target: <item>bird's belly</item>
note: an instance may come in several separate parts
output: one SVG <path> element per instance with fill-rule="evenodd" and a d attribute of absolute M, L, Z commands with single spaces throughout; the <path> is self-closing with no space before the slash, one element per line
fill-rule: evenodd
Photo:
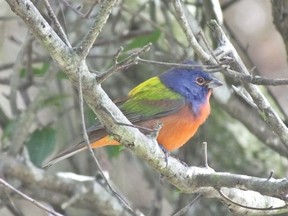
<path fill-rule="evenodd" d="M 163 126 L 160 131 L 157 138 L 158 143 L 162 145 L 166 150 L 171 151 L 175 150 L 179 148 L 183 145 L 194 135 L 201 124 L 205 121 L 208 116 L 210 112 L 210 106 L 208 105 L 207 107 L 203 107 L 201 114 L 198 117 L 194 115 L 188 106 L 186 106 L 176 113 L 162 118 L 158 119 L 158 121 L 162 122 Z M 154 126 L 155 124 L 155 120 L 153 120 Z"/>

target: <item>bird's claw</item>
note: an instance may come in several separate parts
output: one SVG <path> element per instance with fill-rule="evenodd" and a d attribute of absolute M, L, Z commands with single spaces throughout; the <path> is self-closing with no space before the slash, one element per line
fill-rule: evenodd
<path fill-rule="evenodd" d="M 159 144 L 159 146 L 163 152 L 164 153 L 164 157 L 166 164 L 166 168 L 168 165 L 168 158 L 170 155 L 169 151 L 167 151 L 163 145 Z"/>

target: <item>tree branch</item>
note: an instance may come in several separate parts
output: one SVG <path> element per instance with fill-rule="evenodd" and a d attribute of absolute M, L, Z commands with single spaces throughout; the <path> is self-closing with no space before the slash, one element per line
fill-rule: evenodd
<path fill-rule="evenodd" d="M 120 62 L 117 61 L 121 51 L 123 50 L 121 48 L 119 52 L 117 55 L 114 60 L 115 64 L 110 68 L 106 71 L 98 75 L 97 74 L 97 79 L 98 83 L 101 83 L 115 72 L 118 71 L 125 69 L 132 65 L 138 64 L 138 60 L 140 55 L 150 50 L 151 44 L 149 43 L 139 50 L 133 53 Z"/>
<path fill-rule="evenodd" d="M 211 73 L 219 72 L 219 71 L 223 69 L 224 66 L 225 70 L 225 76 L 232 78 L 233 81 L 239 83 L 239 81 L 250 83 L 256 85 L 268 85 L 275 86 L 284 85 L 288 85 L 288 79 L 282 78 L 275 79 L 263 77 L 261 76 L 255 76 L 246 74 L 242 74 L 238 72 L 226 67 L 226 63 L 224 63 L 217 65 L 191 65 L 175 63 L 165 62 L 156 61 L 143 59 L 139 57 L 137 61 L 149 64 L 151 64 L 162 65 L 172 67 L 177 67 L 193 69 L 196 68 L 201 68 Z"/>
<path fill-rule="evenodd" d="M 70 173 L 59 173 L 55 175 L 46 173 L 42 170 L 34 168 L 35 169 L 23 164 L 23 162 L 15 160 L 15 158 L 1 153 L 0 156 L 0 162 L 3 175 L 11 177 L 20 180 L 25 185 L 33 185 L 39 187 L 43 190 L 47 190 L 54 194 L 56 198 L 63 201 L 63 195 L 67 196 L 65 202 L 69 201 L 71 197 L 77 194 L 82 194 L 81 199 L 77 199 L 77 203 L 72 203 L 74 205 L 89 209 L 98 212 L 102 215 L 112 216 L 121 215 L 131 215 L 121 204 L 118 199 L 108 192 L 102 185 L 95 181 L 94 177 L 81 176 Z M 47 201 L 51 203 L 50 196 L 44 196 L 42 201 Z M 61 207 L 63 203 L 56 204 Z"/>
<path fill-rule="evenodd" d="M 271 148 L 275 150 L 282 155 L 287 156 L 288 151 L 287 148 L 283 148 L 285 145 L 280 137 L 274 135 L 270 128 L 270 124 L 261 124 L 261 128 L 259 125 L 254 122 L 262 123 L 263 121 L 267 123 L 264 118 L 262 121 L 260 115 L 258 115 L 248 119 L 247 116 L 249 113 L 249 117 L 251 112 L 254 113 L 253 109 L 246 104 L 232 93 L 229 88 L 225 86 L 219 91 L 214 91 L 214 97 L 219 104 L 227 111 L 229 111 L 230 115 L 245 124 L 248 129 L 252 132 L 264 143 Z M 193 48 L 202 61 L 208 58 L 209 62 L 205 62 L 212 65 L 217 65 L 217 63 L 213 57 L 205 57 L 209 54 L 203 54 L 204 51 L 198 48 L 200 46 L 196 40 L 192 40 L 188 38 L 195 38 L 191 30 L 187 30 L 184 28 L 190 28 L 187 22 L 188 21 L 184 18 L 185 19 L 182 23 L 181 27 L 183 28 L 187 38 Z M 181 4 L 178 0 L 174 0 L 174 5 L 179 9 L 174 9 L 177 11 L 176 15 L 178 20 L 183 20 L 180 18 L 177 16 L 184 17 L 185 16 L 181 8 Z M 222 71 L 226 75 L 232 77 L 232 74 L 227 72 L 227 68 L 223 67 Z M 223 57 L 227 54 L 218 48 L 215 53 L 222 53 Z M 239 76 L 243 76 L 250 75 L 243 73 Z M 233 47 L 231 43 L 229 49 Z M 257 120 L 253 122 L 251 119 Z M 236 71 L 240 71 L 238 68 Z M 281 124 L 283 127 L 283 121 Z M 245 112 L 242 111 L 245 110 Z"/>
<path fill-rule="evenodd" d="M 16 193 L 25 199 L 34 204 L 48 213 L 49 213 L 54 216 L 62 216 L 62 214 L 60 214 L 51 209 L 48 208 L 42 204 L 28 196 L 17 189 L 15 188 L 7 182 L 1 178 L 0 179 L 0 184 L 1 184 L 6 187 L 10 189 L 12 191 Z"/>
<path fill-rule="evenodd" d="M 101 7 L 95 19 L 95 20 L 90 29 L 84 37 L 79 46 L 77 47 L 76 52 L 80 59 L 85 59 L 99 34 L 101 30 L 105 24 L 111 12 L 114 5 L 116 4 L 117 0 L 106 0 L 101 6 Z"/>
<path fill-rule="evenodd" d="M 267 100 L 259 89 L 259 88 L 249 83 L 243 82 L 243 85 L 253 99 L 255 103 L 259 109 L 259 113 L 262 118 L 272 129 L 279 137 L 285 146 L 288 148 L 288 129 L 278 115 L 272 108 Z M 220 42 L 220 46 L 218 46 L 217 50 L 225 51 L 223 53 L 230 55 L 235 60 L 235 64 L 236 70 L 244 74 L 249 75 L 249 72 L 245 66 L 237 52 L 221 28 L 216 21 L 211 21 L 209 24 L 212 30 L 215 34 Z M 223 72 L 225 75 L 225 68 Z"/>
<path fill-rule="evenodd" d="M 68 39 L 66 35 L 57 18 L 48 0 L 44 0 L 44 4 L 48 12 L 49 17 L 50 16 L 53 23 L 54 24 L 59 35 L 65 44 L 70 48 L 72 48 Z"/>
<path fill-rule="evenodd" d="M 114 122 L 120 122 L 124 124 L 130 123 L 111 100 L 96 81 L 96 75 L 90 72 L 85 62 L 75 52 L 65 45 L 53 30 L 48 25 L 41 15 L 30 1 L 26 0 L 21 1 L 11 0 L 6 0 L 14 11 L 23 19 L 36 38 L 38 38 L 42 44 L 48 51 L 52 58 L 59 64 L 61 68 L 67 75 L 75 86 L 78 84 L 79 74 L 82 78 L 82 87 L 83 95 L 86 101 L 96 114 L 99 119 L 114 138 L 131 150 L 137 155 L 144 160 L 153 168 L 163 175 L 166 180 L 184 192 L 189 193 L 201 193 L 207 197 L 215 197 L 222 200 L 225 204 L 230 204 L 216 191 L 222 187 L 222 192 L 238 198 L 244 202 L 244 205 L 262 207 L 264 208 L 270 206 L 276 207 L 284 206 L 285 202 L 279 198 L 284 198 L 288 192 L 288 184 L 287 180 L 280 179 L 280 180 L 253 177 L 216 172 L 210 169 L 195 167 L 186 167 L 177 160 L 173 158 L 169 157 L 167 166 L 163 152 L 158 146 L 155 139 L 150 137 L 145 136 L 136 128 L 123 125 L 118 125 Z M 54 176 L 47 175 L 42 172 L 35 178 L 30 172 L 22 173 L 21 170 L 24 170 L 24 165 L 16 166 L 15 160 L 9 160 L 8 156 L 1 155 L 0 161 L 3 165 L 5 174 L 11 176 L 17 176 L 16 168 L 19 174 L 20 172 L 24 182 L 31 184 L 33 181 L 41 186 L 60 191 L 67 189 L 66 192 L 73 194 L 79 185 L 72 181 L 65 182 L 60 180 Z M 101 191 L 101 196 L 96 196 L 92 193 L 92 198 L 94 205 L 98 203 L 98 199 L 102 199 L 104 191 Z M 231 205 L 235 212 L 243 211 L 242 207 Z M 211 58 L 204 54 L 203 58 L 207 61 Z M 108 199 L 114 202 L 116 198 L 109 196 Z M 254 216 L 253 211 L 245 210 L 247 212 Z M 94 181 L 93 188 L 99 188 Z M 112 1 L 104 1 L 104 4 L 108 4 Z M 250 191 L 239 190 L 233 188 L 239 188 Z M 87 191 L 94 191 L 89 187 Z M 251 201 L 257 200 L 256 204 Z M 259 191 L 258 193 L 249 190 Z M 288 211 L 286 207 L 283 211 Z"/>
<path fill-rule="evenodd" d="M 184 31 L 185 34 L 187 39 L 188 39 L 189 43 L 192 47 L 196 53 L 198 57 L 203 61 L 201 62 L 207 63 L 211 61 L 211 56 L 206 53 L 199 44 L 196 39 L 193 33 L 192 32 L 187 20 L 184 14 L 182 6 L 180 0 L 173 0 L 173 4 L 175 9 L 176 14 L 176 18 L 177 18 L 179 23 Z"/>
<path fill-rule="evenodd" d="M 266 85 L 275 86 L 284 85 L 288 85 L 288 79 L 283 78 L 275 79 L 268 78 L 260 76 L 255 76 L 248 74 L 243 74 L 228 68 L 224 71 L 225 76 L 232 78 L 234 82 L 238 82 L 240 81 L 253 84 L 256 85 Z"/>
<path fill-rule="evenodd" d="M 213 197 L 225 200 L 217 191 L 219 187 L 227 196 L 236 198 L 238 202 L 248 206 L 253 206 L 259 208 L 267 208 L 271 206 L 274 208 L 283 207 L 285 203 L 286 195 L 288 192 L 288 179 L 259 178 L 242 175 L 231 174 L 227 173 L 215 172 L 211 169 L 195 167 L 187 167 L 177 160 L 173 158 L 169 158 L 169 163 L 166 169 L 161 172 L 168 181 L 176 186 L 182 191 L 186 193 L 200 193 L 207 197 Z M 17 162 L 14 158 L 1 153 L 0 161 L 3 169 L 3 174 L 18 179 L 24 184 L 32 184 L 51 191 L 66 195 L 69 197 L 74 194 L 83 193 L 82 199 L 78 199 L 78 204 L 82 205 L 82 200 L 86 202 L 96 202 L 88 206 L 92 209 L 115 211 L 120 208 L 122 212 L 127 212 L 116 198 L 109 193 L 90 177 L 79 176 L 69 177 L 69 173 L 64 173 L 56 175 L 46 174 L 41 170 L 33 170 L 21 162 Z M 103 209 L 100 205 L 112 205 Z M 281 212 L 288 212 L 288 208 L 283 208 Z M 149 165 L 153 165 L 153 160 Z M 174 170 L 173 174 L 170 169 Z M 236 206 L 230 208 L 238 208 Z M 250 199 L 245 199 L 250 196 Z M 80 179 L 86 179 L 85 181 Z M 259 193 L 253 192 L 258 191 Z"/>

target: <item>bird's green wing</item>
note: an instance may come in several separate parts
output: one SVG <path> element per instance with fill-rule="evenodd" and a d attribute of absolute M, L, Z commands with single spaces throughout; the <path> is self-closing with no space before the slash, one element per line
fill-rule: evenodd
<path fill-rule="evenodd" d="M 135 122 L 155 118 L 159 118 L 176 112 L 185 105 L 185 101 L 184 97 L 168 88 L 164 85 L 158 77 L 154 77 L 142 83 L 129 92 L 128 99 L 123 103 L 119 107 L 131 122 Z"/>
<path fill-rule="evenodd" d="M 185 100 L 182 96 L 175 92 L 169 89 L 162 83 L 158 77 L 154 77 L 137 86 L 129 92 L 128 98 L 123 99 L 121 100 L 115 101 L 116 104 L 121 110 L 128 119 L 133 123 L 139 122 L 139 121 L 162 117 L 176 112 L 180 109 L 185 105 Z M 102 124 L 98 120 L 94 125 L 87 130 L 88 134 L 103 128 Z"/>

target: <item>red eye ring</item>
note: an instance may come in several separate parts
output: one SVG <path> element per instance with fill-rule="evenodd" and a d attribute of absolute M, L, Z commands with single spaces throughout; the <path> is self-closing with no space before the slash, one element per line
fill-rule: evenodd
<path fill-rule="evenodd" d="M 205 84 L 205 81 L 203 77 L 197 77 L 196 79 L 196 83 L 201 86 L 201 85 Z"/>

